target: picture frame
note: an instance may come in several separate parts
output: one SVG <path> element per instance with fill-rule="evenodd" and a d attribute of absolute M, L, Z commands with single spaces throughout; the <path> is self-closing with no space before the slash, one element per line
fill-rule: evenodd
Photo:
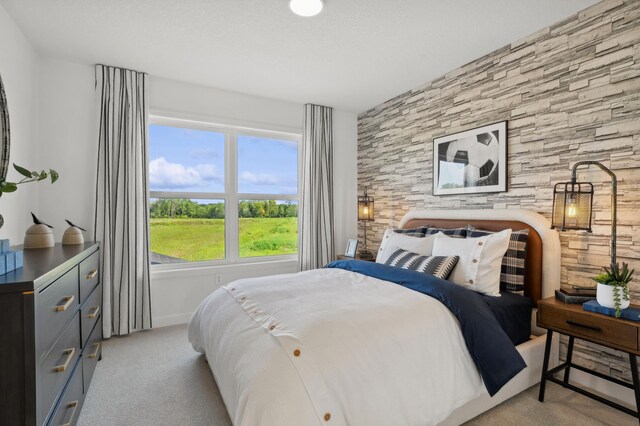
<path fill-rule="evenodd" d="M 347 245 L 345 252 L 345 256 L 354 258 L 356 256 L 358 244 L 358 240 L 356 239 L 349 239 Z"/>
<path fill-rule="evenodd" d="M 496 123 L 487 125 L 433 139 L 433 196 L 476 193 L 507 192 L 507 120 Z"/>

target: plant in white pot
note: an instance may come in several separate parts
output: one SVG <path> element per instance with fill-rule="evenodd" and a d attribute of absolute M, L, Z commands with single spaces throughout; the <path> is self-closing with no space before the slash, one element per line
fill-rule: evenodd
<path fill-rule="evenodd" d="M 597 291 L 596 295 L 598 303 L 604 307 L 615 308 L 615 316 L 620 318 L 621 310 L 628 308 L 630 303 L 628 283 L 633 279 L 632 276 L 635 270 L 629 271 L 628 264 L 623 262 L 621 269 L 618 263 L 612 263 L 610 268 L 605 267 L 603 272 L 592 279 L 597 282 Z"/>

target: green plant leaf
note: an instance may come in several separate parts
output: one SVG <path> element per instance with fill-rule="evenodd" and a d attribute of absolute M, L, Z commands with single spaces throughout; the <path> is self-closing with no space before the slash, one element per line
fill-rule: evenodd
<path fill-rule="evenodd" d="M 59 176 L 58 172 L 56 170 L 50 169 L 51 182 L 52 184 L 56 182 L 58 180 Z"/>
<path fill-rule="evenodd" d="M 17 189 L 17 185 L 14 183 L 8 182 L 4 182 L 0 189 L 1 192 L 8 192 L 6 193 L 15 192 Z"/>
<path fill-rule="evenodd" d="M 48 175 L 45 171 L 41 171 L 40 175 L 39 173 L 38 181 L 40 181 L 45 179 L 49 176 Z"/>
<path fill-rule="evenodd" d="M 28 178 L 32 177 L 32 172 L 23 167 L 16 165 L 18 164 L 13 163 L 13 165 L 16 171 L 17 171 L 22 175 Z"/>

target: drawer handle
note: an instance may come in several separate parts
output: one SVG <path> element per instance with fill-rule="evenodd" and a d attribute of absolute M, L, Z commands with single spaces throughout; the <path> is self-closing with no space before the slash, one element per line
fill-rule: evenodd
<path fill-rule="evenodd" d="M 74 356 L 75 352 L 75 348 L 69 348 L 71 349 L 66 349 L 62 352 L 64 353 L 68 353 L 67 358 L 63 364 L 58 366 L 54 367 L 54 371 L 57 372 L 64 372 L 68 368 L 70 363 Z"/>
<path fill-rule="evenodd" d="M 98 271 L 96 270 L 94 270 L 87 274 L 86 279 L 86 280 L 90 280 L 94 278 L 97 274 Z"/>
<path fill-rule="evenodd" d="M 97 358 L 99 350 L 100 350 L 101 342 L 97 342 L 99 343 L 95 343 L 94 346 L 96 347 L 95 351 L 91 354 L 87 355 L 87 358 Z"/>
<path fill-rule="evenodd" d="M 67 406 L 67 408 L 73 408 L 73 410 L 67 422 L 66 422 L 61 426 L 71 426 L 77 410 L 79 404 L 78 400 L 70 402 Z"/>
<path fill-rule="evenodd" d="M 600 327 L 587 325 L 576 322 L 571 320 L 567 320 L 566 323 L 570 325 L 580 327 L 594 331 L 600 332 L 602 331 Z"/>
<path fill-rule="evenodd" d="M 55 310 L 59 312 L 62 312 L 67 310 L 73 301 L 74 301 L 75 297 L 73 295 L 71 296 L 67 296 L 63 299 L 65 299 L 65 303 L 62 305 L 58 305 Z"/>
<path fill-rule="evenodd" d="M 95 306 L 92 308 L 93 312 L 87 315 L 87 317 L 92 319 L 97 317 L 95 316 L 97 316 L 100 309 L 100 306 Z"/>

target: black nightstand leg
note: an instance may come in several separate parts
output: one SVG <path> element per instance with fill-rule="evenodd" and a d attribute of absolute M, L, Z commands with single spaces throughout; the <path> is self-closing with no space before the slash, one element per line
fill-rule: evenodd
<path fill-rule="evenodd" d="M 636 356 L 630 353 L 629 355 L 631 372 L 636 403 L 636 411 L 639 412 L 635 415 L 640 419 L 640 384 Z"/>
<path fill-rule="evenodd" d="M 552 341 L 553 331 L 548 329 L 547 334 L 542 370 L 540 385 L 539 397 L 539 401 L 542 402 L 544 401 L 545 388 L 547 372 L 549 363 L 549 359 Z"/>
<path fill-rule="evenodd" d="M 567 366 L 564 373 L 564 382 L 566 385 L 569 381 L 570 373 L 570 366 L 572 361 L 572 357 L 574 342 L 574 338 L 573 336 L 569 336 L 568 348 L 567 352 L 566 361 Z"/>

